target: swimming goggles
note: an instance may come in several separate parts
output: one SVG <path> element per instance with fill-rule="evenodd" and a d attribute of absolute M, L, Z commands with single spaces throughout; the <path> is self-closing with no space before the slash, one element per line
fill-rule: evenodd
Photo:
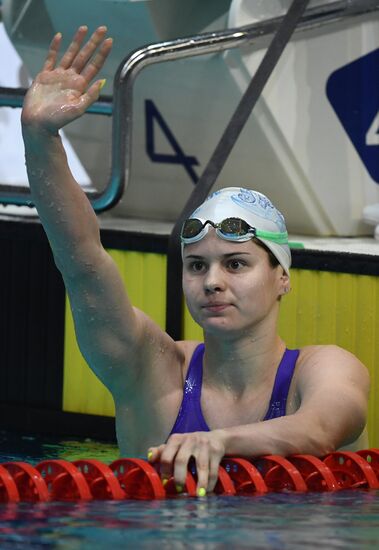
<path fill-rule="evenodd" d="M 209 229 L 209 225 L 215 228 L 217 235 L 225 240 L 243 242 L 255 237 L 268 240 L 278 244 L 288 244 L 288 232 L 273 232 L 260 230 L 251 226 L 245 221 L 239 218 L 232 217 L 225 219 L 218 223 L 215 223 L 210 220 L 203 221 L 196 218 L 190 218 L 185 221 L 182 227 L 181 234 L 181 239 L 182 243 L 187 244 L 193 243 L 199 241 L 205 236 Z"/>

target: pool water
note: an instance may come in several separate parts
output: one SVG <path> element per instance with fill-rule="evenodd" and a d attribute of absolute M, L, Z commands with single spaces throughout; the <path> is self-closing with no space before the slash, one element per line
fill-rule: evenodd
<path fill-rule="evenodd" d="M 181 497 L 176 499 L 148 501 L 110 501 L 1 504 L 0 509 L 0 550 L 15 549 L 61 549 L 84 550 L 163 547 L 168 548 L 220 549 L 226 548 L 283 549 L 317 548 L 353 550 L 379 547 L 379 491 L 346 490 L 334 493 L 284 494 L 275 493 L 253 497 L 229 497 L 211 496 L 200 499 Z M 21 460 L 34 464 L 46 458 L 63 458 L 70 461 L 82 458 L 96 458 L 108 463 L 118 458 L 117 446 L 91 441 L 52 440 L 0 433 L 0 461 Z"/>
<path fill-rule="evenodd" d="M 109 463 L 119 458 L 119 452 L 116 444 L 107 443 L 94 441 L 89 439 L 83 440 L 63 439 L 30 436 L 28 435 L 12 434 L 0 431 L 0 462 L 13 461 L 23 461 L 34 465 L 43 460 L 50 459 L 61 459 L 71 461 L 87 458 L 96 458 L 106 463 Z"/>

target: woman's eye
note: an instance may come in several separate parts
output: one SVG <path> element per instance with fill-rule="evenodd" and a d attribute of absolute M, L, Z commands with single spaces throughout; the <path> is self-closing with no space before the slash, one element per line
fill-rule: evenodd
<path fill-rule="evenodd" d="M 190 264 L 190 270 L 194 272 L 201 272 L 204 268 L 204 263 L 200 261 L 195 261 Z"/>
<path fill-rule="evenodd" d="M 237 270 L 240 269 L 245 265 L 241 260 L 233 259 L 234 260 L 230 260 L 228 264 L 228 267 L 233 270 Z"/>

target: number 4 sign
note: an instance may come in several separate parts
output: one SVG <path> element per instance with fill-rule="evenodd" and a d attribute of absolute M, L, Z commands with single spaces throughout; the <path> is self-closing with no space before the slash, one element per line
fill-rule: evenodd
<path fill-rule="evenodd" d="M 367 133 L 366 138 L 366 145 L 370 146 L 371 145 L 379 145 L 379 110 L 371 125 Z"/>
<path fill-rule="evenodd" d="M 374 181 L 379 183 L 379 48 L 368 54 L 348 64 L 332 73 L 328 80 L 326 90 L 328 98 L 340 121 L 357 151 L 368 172 Z"/>
<path fill-rule="evenodd" d="M 194 166 L 199 164 L 197 157 L 186 155 L 179 144 L 160 112 L 152 100 L 145 100 L 146 141 L 146 151 L 151 161 L 161 163 L 175 164 L 182 165 L 195 185 L 198 181 L 198 177 L 196 172 Z M 155 149 L 154 122 L 158 125 L 162 132 L 165 136 L 173 151 L 171 154 L 158 153 Z"/>

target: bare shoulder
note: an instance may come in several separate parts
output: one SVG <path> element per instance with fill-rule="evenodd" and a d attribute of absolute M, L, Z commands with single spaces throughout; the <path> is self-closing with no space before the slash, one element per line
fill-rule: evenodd
<path fill-rule="evenodd" d="M 183 360 L 182 365 L 182 371 L 184 377 L 186 373 L 190 362 L 192 357 L 195 350 L 201 343 L 200 341 L 190 340 L 184 340 L 182 341 L 177 341 L 176 344 L 179 352 Z"/>
<path fill-rule="evenodd" d="M 142 336 L 141 341 L 141 347 L 154 355 L 163 349 L 172 353 L 177 356 L 180 361 L 186 361 L 187 356 L 192 356 L 192 353 L 201 342 L 192 340 L 180 340 L 176 341 L 156 323 L 153 319 L 140 309 L 133 307 L 134 311 L 139 323 L 139 331 Z"/>
<path fill-rule="evenodd" d="M 347 350 L 336 345 L 314 345 L 301 348 L 298 363 L 298 371 L 299 381 L 306 378 L 309 381 L 325 378 L 330 381 L 337 381 L 353 383 L 358 382 L 361 387 L 369 386 L 369 375 L 368 370 L 364 364 L 353 354 Z"/>
<path fill-rule="evenodd" d="M 170 335 L 161 329 L 147 314 L 140 310 L 134 308 L 140 323 L 140 332 L 143 336 L 141 342 L 140 348 L 141 348 L 139 360 L 143 363 L 151 364 L 158 363 L 160 368 L 165 364 L 170 370 L 171 366 L 176 371 L 178 363 L 183 371 L 185 372 L 194 351 L 201 342 L 193 340 L 184 340 L 176 341 L 172 339 Z"/>
<path fill-rule="evenodd" d="M 342 363 L 348 365 L 352 364 L 358 367 L 366 368 L 360 360 L 352 353 L 347 350 L 336 345 L 313 345 L 309 346 L 306 346 L 300 349 L 299 363 L 303 365 L 322 364 L 336 364 Z"/>
<path fill-rule="evenodd" d="M 347 350 L 335 345 L 319 345 L 317 346 L 307 346 L 301 349 L 296 370 L 296 395 L 300 404 L 299 409 L 307 415 L 322 428 L 323 433 L 329 438 L 329 446 L 334 449 L 343 448 L 354 450 L 367 447 L 367 431 L 365 430 L 370 382 L 368 370 L 356 356 Z"/>
<path fill-rule="evenodd" d="M 176 341 L 176 343 L 181 350 L 187 355 L 189 354 L 191 357 L 195 349 L 203 342 L 201 342 L 197 340 L 182 340 L 180 341 Z"/>
<path fill-rule="evenodd" d="M 171 364 L 175 363 L 186 364 L 192 355 L 194 350 L 201 342 L 189 340 L 177 341 L 172 339 L 170 335 L 166 332 L 150 317 L 144 312 L 134 307 L 135 314 L 139 324 L 139 332 L 141 336 L 139 343 L 139 357 L 136 359 L 142 363 L 156 362 L 157 357 L 164 356 L 164 363 L 168 363 L 166 360 L 169 356 Z"/>

